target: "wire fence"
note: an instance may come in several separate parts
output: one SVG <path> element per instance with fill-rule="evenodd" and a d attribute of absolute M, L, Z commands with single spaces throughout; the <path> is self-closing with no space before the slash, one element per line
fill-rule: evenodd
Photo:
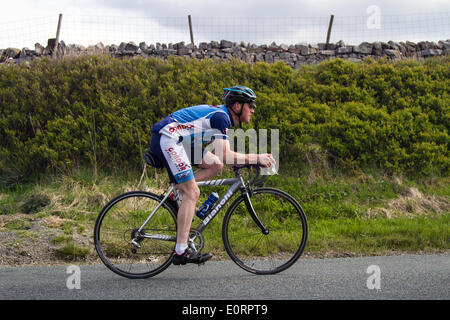
<path fill-rule="evenodd" d="M 330 16 L 316 17 L 198 17 L 192 16 L 192 30 L 195 43 L 225 40 L 255 44 L 296 44 L 301 42 L 312 43 L 325 43 L 330 25 Z M 165 43 L 191 42 L 188 17 L 171 17 L 163 18 L 86 15 L 76 15 L 64 14 L 59 38 L 67 44 L 94 45 L 100 42 L 106 45 L 132 41 L 138 44 L 143 41 L 148 44 Z M 362 42 L 386 41 L 435 41 L 450 39 L 450 12 L 413 14 L 405 15 L 373 15 L 344 17 L 335 15 L 331 28 L 330 43 L 342 40 L 347 44 L 358 44 Z M 38 18 L 7 22 L 0 22 L 0 48 L 15 47 L 20 49 L 26 47 L 33 49 L 36 42 L 46 47 L 48 38 L 55 38 L 58 16 L 47 16 Z"/>

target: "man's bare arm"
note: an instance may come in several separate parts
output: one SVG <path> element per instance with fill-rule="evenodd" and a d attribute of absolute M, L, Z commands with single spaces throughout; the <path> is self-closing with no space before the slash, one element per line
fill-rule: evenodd
<path fill-rule="evenodd" d="M 274 161 L 271 154 L 244 154 L 235 152 L 231 150 L 229 140 L 223 139 L 213 139 L 214 152 L 224 164 L 258 164 L 263 167 L 270 167 Z"/>

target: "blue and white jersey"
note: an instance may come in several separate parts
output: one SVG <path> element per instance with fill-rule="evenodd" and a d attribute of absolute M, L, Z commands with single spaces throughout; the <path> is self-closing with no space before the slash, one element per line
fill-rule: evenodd
<path fill-rule="evenodd" d="M 212 141 L 214 139 L 228 139 L 227 130 L 234 125 L 232 117 L 225 105 L 218 106 L 204 105 L 199 105 L 182 109 L 175 112 L 153 126 L 152 131 L 170 137 L 174 140 L 180 141 L 190 136 L 192 144 L 199 144 Z"/>

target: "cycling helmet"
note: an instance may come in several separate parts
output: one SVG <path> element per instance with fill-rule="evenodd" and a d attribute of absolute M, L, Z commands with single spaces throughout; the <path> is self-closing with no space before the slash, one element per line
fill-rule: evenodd
<path fill-rule="evenodd" d="M 222 98 L 226 105 L 228 106 L 234 103 L 235 102 L 248 103 L 254 106 L 254 102 L 256 98 L 256 96 L 252 89 L 249 88 L 244 86 L 234 86 L 230 88 L 223 88 L 224 92 Z"/>

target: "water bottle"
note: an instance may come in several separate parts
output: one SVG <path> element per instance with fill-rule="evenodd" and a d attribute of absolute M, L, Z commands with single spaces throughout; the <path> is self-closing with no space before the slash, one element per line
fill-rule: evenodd
<path fill-rule="evenodd" d="M 200 219 L 204 219 L 206 214 L 210 208 L 212 208 L 214 204 L 218 199 L 219 195 L 215 192 L 213 192 L 208 198 L 199 208 L 196 213 L 196 214 Z"/>

